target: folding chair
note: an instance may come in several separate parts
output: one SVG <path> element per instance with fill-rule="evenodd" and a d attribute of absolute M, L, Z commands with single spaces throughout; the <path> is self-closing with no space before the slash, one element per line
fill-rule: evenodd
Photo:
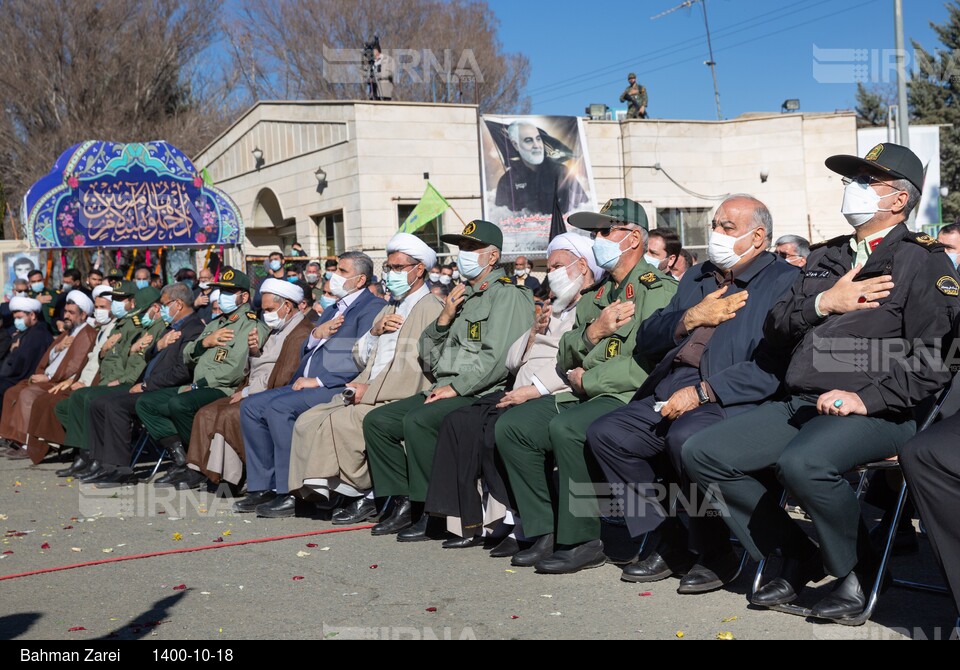
<path fill-rule="evenodd" d="M 168 454 L 166 449 L 159 446 L 151 440 L 148 432 L 143 428 L 134 446 L 134 454 L 132 458 L 130 467 L 134 468 L 148 446 L 153 445 L 158 454 L 157 461 L 151 473 L 147 479 L 152 479 L 158 472 L 164 460 L 169 458 Z"/>
<path fill-rule="evenodd" d="M 858 617 L 835 622 L 849 626 L 860 626 L 870 619 L 875 609 L 888 567 L 901 516 L 908 497 L 906 480 L 901 477 L 901 484 L 897 501 L 894 507 L 889 529 L 885 538 L 885 543 L 876 577 L 872 585 L 865 608 Z M 872 471 L 900 471 L 899 460 L 887 460 L 865 464 L 856 469 L 860 476 L 856 492 L 858 500 L 864 491 L 867 474 Z M 918 428 L 918 433 L 932 425 L 940 415 L 957 379 L 956 375 L 948 385 L 937 397 L 932 407 Z M 949 596 L 950 592 L 945 586 L 891 578 L 890 585 L 923 592 Z M 772 606 L 768 609 L 798 616 L 809 617 L 812 610 L 793 604 Z M 763 572 L 767 562 L 766 558 L 759 562 L 752 587 L 753 594 L 762 586 Z M 785 490 L 781 498 L 781 505 L 786 506 L 787 493 Z"/>

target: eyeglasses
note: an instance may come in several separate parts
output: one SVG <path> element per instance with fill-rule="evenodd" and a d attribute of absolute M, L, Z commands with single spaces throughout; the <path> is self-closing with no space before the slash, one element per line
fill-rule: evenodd
<path fill-rule="evenodd" d="M 875 184 L 880 184 L 890 186 L 890 184 L 878 178 L 871 175 L 860 175 L 856 177 L 843 177 L 841 180 L 845 187 L 846 186 L 852 183 L 856 183 L 862 186 L 867 186 Z"/>
<path fill-rule="evenodd" d="M 415 267 L 420 263 L 415 263 L 399 265 L 391 265 L 385 263 L 382 267 L 383 274 L 392 271 L 401 272 L 408 268 Z"/>
<path fill-rule="evenodd" d="M 607 237 L 615 231 L 622 230 L 627 231 L 628 233 L 636 231 L 634 228 L 620 227 L 611 227 L 611 228 L 599 231 L 591 231 L 590 235 L 590 239 L 595 239 L 599 235 L 603 237 Z"/>

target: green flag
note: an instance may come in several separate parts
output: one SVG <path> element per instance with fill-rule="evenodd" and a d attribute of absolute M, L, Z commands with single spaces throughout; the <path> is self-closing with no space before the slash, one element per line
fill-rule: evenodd
<path fill-rule="evenodd" d="M 411 233 L 415 231 L 432 220 L 439 216 L 449 208 L 449 204 L 432 185 L 428 182 L 424 194 L 417 205 L 401 226 L 400 231 Z"/>

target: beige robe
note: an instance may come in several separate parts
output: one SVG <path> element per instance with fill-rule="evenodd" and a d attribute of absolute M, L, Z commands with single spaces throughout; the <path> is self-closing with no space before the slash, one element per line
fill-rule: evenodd
<path fill-rule="evenodd" d="M 441 313 L 444 304 L 431 294 L 421 298 L 400 328 L 395 356 L 385 370 L 371 381 L 370 376 L 376 357 L 377 346 L 373 348 L 365 367 L 353 383 L 370 384 L 358 405 L 345 405 L 339 394 L 331 402 L 315 407 L 301 415 L 295 425 L 290 462 L 289 491 L 300 491 L 306 479 L 338 479 L 360 491 L 372 489 L 362 430 L 363 418 L 372 410 L 389 402 L 409 397 L 429 389 L 433 382 L 424 369 L 424 364 L 418 354 L 418 342 L 422 333 Z M 382 310 L 375 322 L 397 310 L 390 304 Z"/>

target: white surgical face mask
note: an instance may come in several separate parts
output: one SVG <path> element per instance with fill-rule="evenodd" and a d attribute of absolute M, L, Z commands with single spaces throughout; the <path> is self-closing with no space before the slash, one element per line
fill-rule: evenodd
<path fill-rule="evenodd" d="M 958 265 L 958 262 L 960 262 L 960 253 L 952 252 L 945 252 L 951 260 L 955 267 L 955 269 Z"/>
<path fill-rule="evenodd" d="M 750 250 L 741 254 L 737 254 L 734 250 L 736 243 L 752 235 L 756 229 L 754 229 L 742 236 L 736 238 L 722 233 L 715 230 L 711 232 L 708 248 L 708 255 L 711 262 L 716 266 L 722 270 L 727 270 L 735 266 Z"/>
<path fill-rule="evenodd" d="M 460 273 L 456 270 L 454 270 L 451 275 L 453 280 L 455 281 L 460 279 Z"/>
<path fill-rule="evenodd" d="M 431 273 L 433 272 L 429 273 L 429 280 L 434 283 L 435 283 L 439 282 L 441 278 L 441 274 L 437 273 Z"/>
<path fill-rule="evenodd" d="M 352 277 L 346 278 L 338 274 L 333 274 L 329 280 L 330 288 L 330 292 L 341 299 L 347 296 L 356 290 L 355 288 L 348 290 L 346 287 L 346 283 L 358 277 L 359 275 Z"/>
<path fill-rule="evenodd" d="M 462 268 L 462 275 L 468 279 L 473 279 L 479 276 L 483 271 L 485 266 L 482 266 L 479 261 L 481 253 L 465 251 L 461 250 L 458 255 L 458 267 Z"/>
<path fill-rule="evenodd" d="M 439 282 L 440 284 L 445 286 L 450 284 L 452 280 L 450 275 L 441 275 L 439 278 Z"/>
<path fill-rule="evenodd" d="M 552 303 L 557 312 L 561 312 L 569 306 L 581 289 L 584 281 L 584 275 L 580 275 L 575 279 L 571 279 L 568 273 L 568 269 L 576 265 L 580 261 L 575 261 L 571 265 L 551 271 L 548 275 L 548 282 L 551 290 L 555 297 Z"/>
<path fill-rule="evenodd" d="M 273 330 L 278 329 L 284 322 L 284 318 L 279 315 L 279 310 L 271 312 L 264 312 L 263 317 L 264 323 Z"/>
<path fill-rule="evenodd" d="M 95 323 L 100 325 L 104 325 L 110 322 L 112 317 L 111 310 L 107 309 L 101 309 L 97 308 L 94 313 L 94 317 Z"/>
<path fill-rule="evenodd" d="M 644 254 L 644 260 L 649 264 L 655 268 L 659 268 L 664 259 L 659 259 L 648 254 Z"/>
<path fill-rule="evenodd" d="M 315 273 L 309 273 L 304 275 L 304 279 L 308 284 L 312 285 L 316 284 L 319 279 L 319 275 Z"/>
<path fill-rule="evenodd" d="M 843 199 L 841 207 L 841 212 L 850 224 L 855 227 L 859 227 L 871 221 L 879 211 L 892 211 L 889 209 L 880 208 L 879 204 L 882 199 L 900 193 L 897 191 L 881 196 L 868 184 L 863 184 L 857 181 L 853 181 L 845 186 Z"/>
<path fill-rule="evenodd" d="M 527 268 L 516 268 L 514 272 L 515 276 L 520 277 L 521 277 L 525 276 L 529 274 L 529 269 Z"/>

